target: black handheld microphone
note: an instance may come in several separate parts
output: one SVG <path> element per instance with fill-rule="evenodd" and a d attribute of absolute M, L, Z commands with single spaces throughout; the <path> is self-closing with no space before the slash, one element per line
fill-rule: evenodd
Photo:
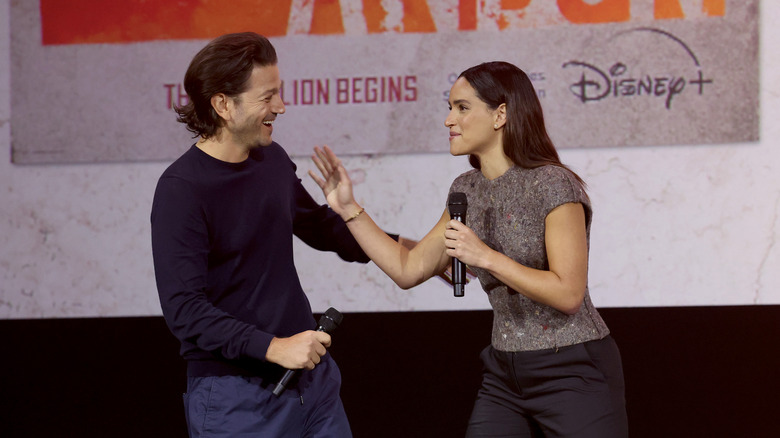
<path fill-rule="evenodd" d="M 465 224 L 467 207 L 467 199 L 465 193 L 459 192 L 452 192 L 448 198 L 448 208 L 451 219 L 456 220 Z M 455 297 L 463 297 L 466 281 L 466 269 L 465 264 L 455 257 L 452 257 L 452 278 Z"/>
<path fill-rule="evenodd" d="M 336 309 L 331 307 L 321 316 L 316 330 L 331 334 L 341 323 L 343 319 L 343 315 Z M 286 386 L 295 375 L 301 371 L 299 370 L 287 370 L 281 379 L 274 388 L 273 394 L 278 397 L 285 391 Z"/>

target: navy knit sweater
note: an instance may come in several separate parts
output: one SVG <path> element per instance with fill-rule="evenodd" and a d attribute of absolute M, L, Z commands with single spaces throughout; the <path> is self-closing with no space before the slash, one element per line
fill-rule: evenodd
<path fill-rule="evenodd" d="M 295 173 L 296 167 L 279 144 L 253 149 L 248 159 L 240 163 L 228 163 L 215 159 L 193 145 L 162 174 L 155 192 L 151 215 L 154 268 L 163 315 L 171 331 L 181 342 L 181 354 L 188 362 L 188 374 L 194 376 L 225 375 L 265 375 L 279 367 L 265 362 L 266 351 L 274 336 L 287 337 L 316 327 L 309 302 L 302 289 L 293 261 L 293 234 L 315 249 L 336 251 L 343 260 L 365 262 L 369 261 L 349 232 L 342 219 L 329 208 L 316 203 L 302 185 Z"/>

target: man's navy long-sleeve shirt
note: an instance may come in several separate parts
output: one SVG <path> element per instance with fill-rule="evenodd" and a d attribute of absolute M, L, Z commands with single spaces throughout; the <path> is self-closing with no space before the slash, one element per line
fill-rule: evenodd
<path fill-rule="evenodd" d="M 302 289 L 293 260 L 293 234 L 315 249 L 336 251 L 343 260 L 365 262 L 369 260 L 349 232 L 343 220 L 329 208 L 315 203 L 295 173 L 296 168 L 280 145 L 273 144 L 252 150 L 248 159 L 240 163 L 228 163 L 213 158 L 194 145 L 163 172 L 156 189 L 151 214 L 154 268 L 162 310 L 169 328 L 182 343 L 181 354 L 188 362 L 189 375 L 255 374 L 254 370 L 265 368 L 265 352 L 274 336 L 287 337 L 316 327 L 309 302 Z"/>

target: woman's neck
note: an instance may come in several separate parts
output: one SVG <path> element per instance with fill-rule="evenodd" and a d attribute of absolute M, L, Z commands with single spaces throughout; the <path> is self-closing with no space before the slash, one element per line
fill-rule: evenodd
<path fill-rule="evenodd" d="M 492 180 L 501 176 L 514 165 L 511 159 L 500 150 L 500 153 L 489 154 L 485 156 L 479 156 L 481 172 L 486 179 Z"/>

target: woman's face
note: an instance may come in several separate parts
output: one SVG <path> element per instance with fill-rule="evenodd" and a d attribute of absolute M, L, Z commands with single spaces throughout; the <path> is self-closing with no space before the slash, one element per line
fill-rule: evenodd
<path fill-rule="evenodd" d="M 473 154 L 479 156 L 491 150 L 495 147 L 501 147 L 498 131 L 494 126 L 497 121 L 495 110 L 491 110 L 477 95 L 475 89 L 461 76 L 453 85 L 450 91 L 448 103 L 450 111 L 445 121 L 445 126 L 449 128 L 450 153 L 455 156 Z"/>

